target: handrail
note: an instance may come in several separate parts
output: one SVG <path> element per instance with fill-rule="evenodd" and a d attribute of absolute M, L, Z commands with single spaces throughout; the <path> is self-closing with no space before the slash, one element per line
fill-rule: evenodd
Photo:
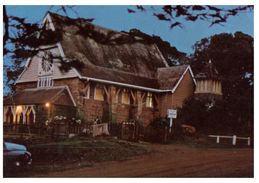
<path fill-rule="evenodd" d="M 235 135 L 231 136 L 219 135 L 208 135 L 208 137 L 216 138 L 216 143 L 220 144 L 218 143 L 220 143 L 220 138 L 228 138 L 233 139 L 232 142 L 233 145 L 236 145 L 237 141 L 237 139 L 246 140 L 247 140 L 247 145 L 250 146 L 251 144 L 251 138 L 249 137 L 238 137 Z"/>

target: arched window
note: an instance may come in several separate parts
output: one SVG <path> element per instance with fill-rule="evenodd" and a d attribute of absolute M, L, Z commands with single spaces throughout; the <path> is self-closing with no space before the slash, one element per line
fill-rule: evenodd
<path fill-rule="evenodd" d="M 130 103 L 130 96 L 129 91 L 125 90 L 123 90 L 122 95 L 122 101 L 121 99 L 122 103 L 122 104 L 126 104 L 129 105 Z"/>
<path fill-rule="evenodd" d="M 15 119 L 15 124 L 23 123 L 23 115 L 22 110 L 23 112 L 22 106 L 18 105 L 20 106 L 16 106 Z"/>
<path fill-rule="evenodd" d="M 34 123 L 34 114 L 32 108 L 33 107 L 29 107 L 27 110 L 26 115 L 26 124 L 29 125 Z"/>
<path fill-rule="evenodd" d="M 13 122 L 13 115 L 11 107 L 8 107 L 8 109 L 6 113 L 6 122 L 10 124 L 14 123 Z"/>

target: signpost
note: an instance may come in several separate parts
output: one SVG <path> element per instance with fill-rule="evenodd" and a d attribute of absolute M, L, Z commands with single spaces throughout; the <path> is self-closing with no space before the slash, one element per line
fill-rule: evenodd
<path fill-rule="evenodd" d="M 169 120 L 170 119 L 169 131 L 171 134 L 173 122 L 173 118 L 177 118 L 177 110 L 173 109 L 168 109 L 167 113 L 168 115 Z"/>

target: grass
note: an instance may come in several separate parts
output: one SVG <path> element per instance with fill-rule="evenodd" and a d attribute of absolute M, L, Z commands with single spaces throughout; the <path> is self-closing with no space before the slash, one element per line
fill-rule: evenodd
<path fill-rule="evenodd" d="M 59 171 L 82 167 L 93 166 L 96 162 L 116 160 L 114 161 L 121 161 L 129 159 L 130 157 L 147 153 L 151 151 L 147 146 L 142 144 L 109 138 L 98 138 L 94 139 L 90 138 L 88 139 L 82 138 L 84 139 L 76 139 L 54 142 L 35 144 L 27 145 L 28 150 L 32 153 L 33 159 L 33 163 L 30 170 L 20 171 L 20 174 L 15 176 L 23 177 L 30 176 L 34 174 L 42 173 L 46 173 L 52 171 Z"/>
<path fill-rule="evenodd" d="M 38 162 L 46 161 L 55 162 L 61 162 L 81 160 L 93 161 L 114 160 L 122 160 L 126 159 L 131 156 L 142 154 L 147 152 L 146 148 L 142 145 L 135 143 L 119 140 L 107 139 L 103 139 L 93 140 L 89 139 L 87 140 L 77 140 L 51 143 L 34 145 L 28 146 L 29 150 L 33 155 L 34 159 Z"/>

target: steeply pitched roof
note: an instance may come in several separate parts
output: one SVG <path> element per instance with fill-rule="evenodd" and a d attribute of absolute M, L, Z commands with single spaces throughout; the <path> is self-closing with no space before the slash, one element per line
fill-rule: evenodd
<path fill-rule="evenodd" d="M 173 89 L 176 85 L 179 80 L 188 67 L 188 65 L 180 65 L 182 66 L 177 66 L 165 68 L 159 68 L 157 72 L 157 75 L 160 89 Z"/>
<path fill-rule="evenodd" d="M 83 67 L 79 71 L 80 76 L 84 77 L 97 79 L 108 82 L 110 81 L 127 85 L 143 87 L 162 91 L 167 90 L 172 90 L 176 85 L 187 66 L 168 67 L 167 63 L 156 45 L 148 38 L 136 36 L 126 32 L 118 32 L 94 25 L 81 18 L 77 19 L 73 19 L 52 13 L 49 13 L 54 29 L 62 34 L 62 39 L 60 42 L 66 58 L 78 61 L 83 63 Z"/>
<path fill-rule="evenodd" d="M 44 104 L 47 102 L 51 102 L 52 104 L 63 105 L 74 106 L 76 105 L 72 96 L 69 92 L 67 87 L 63 86 L 64 87 L 60 87 L 40 88 L 35 88 L 25 89 L 21 91 L 16 92 L 13 96 L 8 97 L 4 99 L 4 105 L 23 105 L 40 104 Z M 58 99 L 62 97 L 63 102 Z"/>
<path fill-rule="evenodd" d="M 143 38 L 134 36 L 124 32 L 118 32 L 94 25 L 88 22 L 84 19 L 73 19 L 55 14 L 51 13 L 50 14 L 52 21 L 56 30 L 62 33 L 61 44 L 67 58 L 78 60 L 85 64 L 109 68 L 114 70 L 128 72 L 137 76 L 152 78 L 154 79 L 157 68 L 166 66 L 165 60 L 155 44 L 151 43 Z M 81 72 L 82 75 L 88 75 L 84 72 Z"/>
<path fill-rule="evenodd" d="M 159 86 L 158 82 L 156 78 L 151 78 L 139 76 L 136 75 L 128 72 L 123 72 L 116 70 L 108 68 L 106 68 L 98 66 L 86 65 L 82 70 L 83 73 L 87 73 L 87 77 L 100 79 L 103 80 L 109 80 L 114 82 L 123 83 L 131 85 L 135 85 L 144 87 L 153 88 L 159 88 Z"/>

